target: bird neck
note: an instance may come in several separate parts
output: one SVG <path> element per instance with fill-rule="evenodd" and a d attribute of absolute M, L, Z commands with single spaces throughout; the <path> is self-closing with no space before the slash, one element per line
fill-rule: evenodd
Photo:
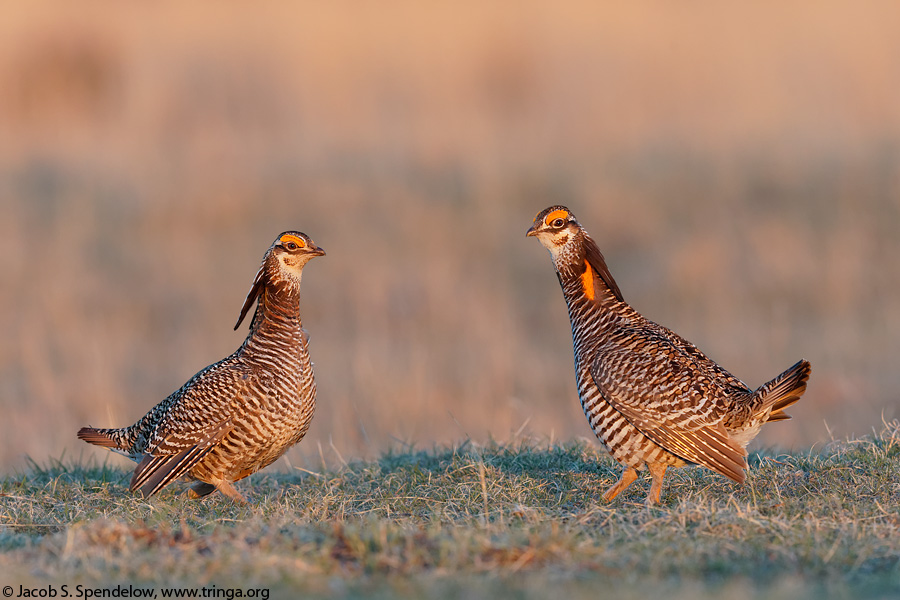
<path fill-rule="evenodd" d="M 568 303 L 579 299 L 602 307 L 613 308 L 625 304 L 621 292 L 606 263 L 605 258 L 596 243 L 583 229 L 579 229 L 574 240 L 567 244 L 567 249 L 555 256 L 555 266 Z"/>
<path fill-rule="evenodd" d="M 591 355 L 593 348 L 627 319 L 630 308 L 596 272 L 587 260 L 583 260 L 579 269 L 577 264 L 567 269 L 558 269 L 557 273 L 565 299 L 571 327 L 575 356 L 578 362 Z"/>
<path fill-rule="evenodd" d="M 267 282 L 258 298 L 258 302 L 249 333 L 240 351 L 246 356 L 257 354 L 265 355 L 274 354 L 283 354 L 286 349 L 298 344 L 302 348 L 302 333 L 299 309 L 299 286 Z"/>
<path fill-rule="evenodd" d="M 591 352 L 591 348 L 610 331 L 633 318 L 633 309 L 625 302 L 619 289 L 606 264 L 604 257 L 594 241 L 582 230 L 575 244 L 570 244 L 567 253 L 560 253 L 555 261 L 558 278 L 565 298 L 571 324 L 576 357 Z"/>
<path fill-rule="evenodd" d="M 571 263 L 565 267 L 556 269 L 558 276 L 566 301 L 570 308 L 576 305 L 583 305 L 590 308 L 612 310 L 625 304 L 621 297 L 617 285 L 614 289 L 601 274 L 592 265 L 587 258 L 583 258 L 580 263 Z"/>

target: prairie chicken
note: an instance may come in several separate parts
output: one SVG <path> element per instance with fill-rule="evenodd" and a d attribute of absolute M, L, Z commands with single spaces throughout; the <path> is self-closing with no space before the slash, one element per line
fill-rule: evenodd
<path fill-rule="evenodd" d="M 565 206 L 553 206 L 540 212 L 525 235 L 536 237 L 550 252 L 567 305 L 572 328 L 577 388 L 582 407 L 591 427 L 608 452 L 625 468 L 620 478 L 604 495 L 604 500 L 611 501 L 638 477 L 637 471 L 647 468 L 653 478 L 646 504 L 658 503 L 666 468 L 691 464 L 702 465 L 741 484 L 745 479 L 746 447 L 765 422 L 789 419 L 783 410 L 798 401 L 806 388 L 811 366 L 804 359 L 755 391 L 711 360 L 692 344 L 670 330 L 646 319 L 626 303 L 596 244 Z"/>
<path fill-rule="evenodd" d="M 248 336 L 238 350 L 230 356 L 202 370 L 132 426 L 118 429 L 82 428 L 77 435 L 82 440 L 124 454 L 138 463 L 129 486 L 147 498 L 175 480 L 185 476 L 196 481 L 189 494 L 196 499 L 218 490 L 240 503 L 246 501 L 232 484 L 272 463 L 307 433 L 315 406 L 316 388 L 308 350 L 306 333 L 301 326 L 299 299 L 302 271 L 308 260 L 326 253 L 304 233 L 290 231 L 281 234 L 268 249 L 243 305 L 234 330 L 238 328 L 252 306 L 257 303 Z"/>

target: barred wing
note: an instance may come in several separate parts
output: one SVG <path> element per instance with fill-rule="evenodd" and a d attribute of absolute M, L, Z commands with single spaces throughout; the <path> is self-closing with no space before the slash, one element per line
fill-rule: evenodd
<path fill-rule="evenodd" d="M 664 337 L 637 330 L 623 330 L 597 347 L 590 372 L 603 397 L 642 433 L 666 450 L 686 461 L 704 466 L 738 482 L 745 481 L 746 451 L 727 436 L 722 421 L 728 391 L 712 378 L 678 347 Z"/>

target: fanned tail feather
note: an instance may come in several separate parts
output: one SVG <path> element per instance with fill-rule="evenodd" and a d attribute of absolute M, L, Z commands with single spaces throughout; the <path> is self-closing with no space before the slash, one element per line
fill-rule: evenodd
<path fill-rule="evenodd" d="M 118 430 L 108 429 L 99 429 L 88 427 L 82 427 L 77 434 L 78 438 L 88 443 L 102 447 L 113 449 L 124 450 L 111 433 Z"/>
<path fill-rule="evenodd" d="M 767 422 L 785 420 L 792 418 L 782 411 L 798 401 L 806 389 L 811 370 L 811 364 L 805 360 L 801 360 L 771 381 L 763 385 L 755 392 L 758 397 L 763 398 L 765 406 L 772 406 Z"/>

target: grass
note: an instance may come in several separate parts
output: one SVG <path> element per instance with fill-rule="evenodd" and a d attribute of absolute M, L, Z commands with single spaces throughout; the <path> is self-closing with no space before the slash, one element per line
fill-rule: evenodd
<path fill-rule="evenodd" d="M 215 12 L 178 2 L 141 10 L 83 2 L 47 9 L 41 2 L 5 0 L 0 24 L 0 414 L 0 471 L 26 467 L 22 456 L 56 457 L 85 447 L 73 434 L 81 427 L 130 425 L 201 369 L 236 350 L 247 329 L 231 330 L 263 253 L 279 231 L 301 229 L 329 251 L 304 274 L 302 316 L 311 337 L 320 402 L 306 442 L 287 457 L 303 465 L 306 449 L 331 443 L 344 455 L 375 459 L 398 439 L 446 446 L 465 436 L 503 439 L 528 419 L 532 431 L 566 439 L 589 432 L 575 394 L 570 328 L 547 251 L 523 235 L 537 211 L 556 203 L 568 204 L 600 245 L 627 300 L 647 317 L 675 330 L 750 385 L 760 385 L 803 356 L 815 367 L 809 390 L 788 423 L 762 429 L 760 443 L 803 448 L 826 439 L 823 420 L 842 438 L 867 431 L 882 415 L 899 419 L 900 291 L 900 78 L 898 74 L 900 2 L 873 9 L 850 2 L 704 3 L 704 10 L 687 10 L 673 2 L 381 2 L 366 9 L 353 2 L 286 2 L 265 11 L 241 2 Z"/>
<path fill-rule="evenodd" d="M 786 454 L 754 453 L 747 485 L 737 486 L 702 469 L 681 469 L 669 475 L 660 507 L 648 509 L 641 504 L 649 483 L 643 479 L 611 505 L 598 500 L 618 475 L 618 466 L 588 443 L 543 444 L 530 440 L 481 446 L 468 442 L 454 448 L 392 451 L 371 462 L 352 462 L 329 472 L 260 473 L 240 485 L 252 497 L 251 506 L 238 506 L 216 495 L 202 502 L 188 501 L 176 486 L 147 502 L 126 492 L 128 472 L 104 464 L 52 462 L 3 479 L 0 488 L 0 584 L 114 586 L 118 583 L 160 586 L 267 588 L 274 597 L 512 597 L 594 597 L 603 590 L 628 599 L 661 593 L 673 598 L 732 596 L 741 598 L 886 597 L 900 593 L 900 421 L 869 438 L 832 443 L 820 451 Z"/>

